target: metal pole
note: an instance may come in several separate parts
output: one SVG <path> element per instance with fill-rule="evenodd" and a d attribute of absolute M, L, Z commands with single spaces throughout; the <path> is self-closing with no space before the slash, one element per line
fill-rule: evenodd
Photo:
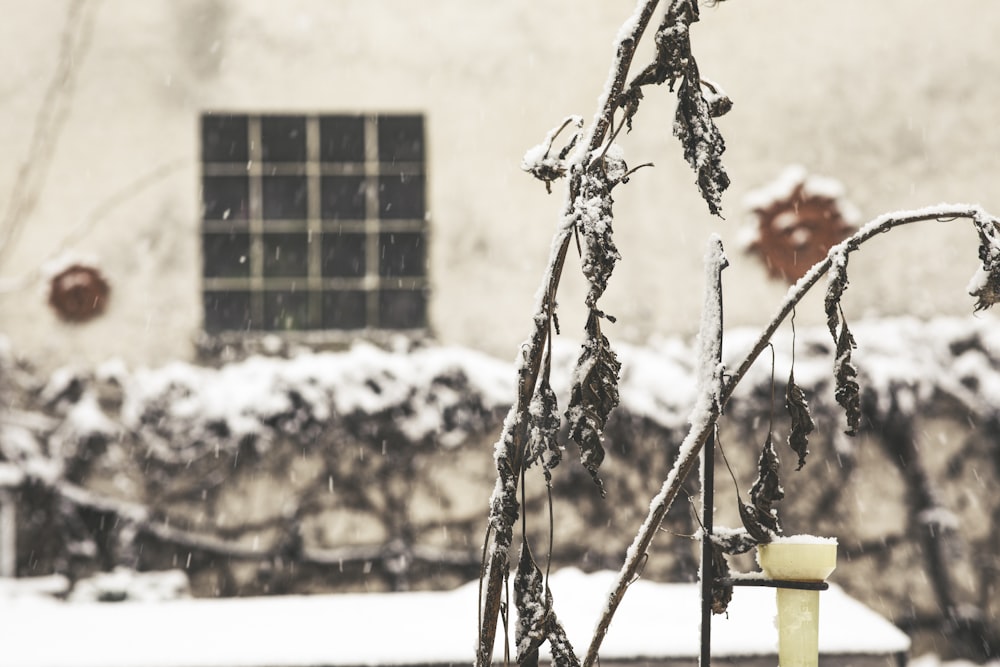
<path fill-rule="evenodd" d="M 0 577 L 16 577 L 16 507 L 13 494 L 4 489 L 0 489 Z"/>
<path fill-rule="evenodd" d="M 701 453 L 702 527 L 701 564 L 700 563 L 701 597 L 700 650 L 699 667 L 710 667 L 711 659 L 712 588 L 717 576 L 713 566 L 712 547 L 714 505 L 714 453 L 716 441 L 714 427 L 708 435 Z M 716 237 L 711 241 L 719 255 L 718 265 L 710 267 L 708 283 L 706 287 L 706 309 L 714 306 L 717 310 L 717 320 L 714 324 L 714 331 L 708 331 L 703 322 L 704 330 L 700 332 L 700 336 L 714 336 L 713 345 L 717 363 L 721 364 L 723 339 L 723 298 L 721 273 L 728 265 L 728 260 L 724 257 L 721 241 Z M 701 341 L 703 346 L 708 341 Z"/>
<path fill-rule="evenodd" d="M 700 570 L 701 596 L 701 635 L 699 667 L 710 667 L 711 644 L 712 598 L 712 584 L 716 576 L 712 561 L 711 538 L 713 527 L 714 493 L 714 450 L 715 442 L 714 433 L 711 433 L 705 443 L 702 453 L 702 473 L 701 477 L 702 491 L 702 537 Z"/>

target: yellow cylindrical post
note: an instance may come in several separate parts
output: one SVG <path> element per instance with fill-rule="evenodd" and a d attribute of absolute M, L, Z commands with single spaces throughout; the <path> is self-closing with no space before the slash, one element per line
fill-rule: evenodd
<path fill-rule="evenodd" d="M 777 624 L 779 636 L 779 667 L 818 667 L 819 591 L 778 588 L 777 593 Z M 811 536 L 780 537 L 772 542 L 758 546 L 758 561 L 766 576 L 771 579 L 807 582 L 822 582 L 832 573 L 836 565 L 837 541 L 833 538 L 819 538 Z"/>

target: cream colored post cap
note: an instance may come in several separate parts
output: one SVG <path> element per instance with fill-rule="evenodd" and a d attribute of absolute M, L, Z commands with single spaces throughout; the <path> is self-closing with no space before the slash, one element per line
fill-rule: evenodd
<path fill-rule="evenodd" d="M 771 579 L 814 582 L 823 581 L 833 572 L 836 566 L 837 550 L 837 542 L 835 538 L 824 538 L 800 535 L 796 536 L 778 538 L 770 543 L 759 545 L 757 552 L 758 562 L 765 574 Z"/>

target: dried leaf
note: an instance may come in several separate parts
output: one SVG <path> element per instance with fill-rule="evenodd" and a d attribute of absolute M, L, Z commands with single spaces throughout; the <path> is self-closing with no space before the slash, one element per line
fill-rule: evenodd
<path fill-rule="evenodd" d="M 520 558 L 514 581 L 515 604 L 518 614 L 517 625 L 515 629 L 516 661 L 518 665 L 537 667 L 539 648 L 545 640 L 549 641 L 553 667 L 578 667 L 580 663 L 575 654 L 566 634 L 553 609 L 553 598 L 545 583 L 543 574 L 534 559 L 526 541 L 522 541 Z"/>
<path fill-rule="evenodd" d="M 681 142 L 685 158 L 696 174 L 698 187 L 710 210 L 713 215 L 721 215 L 721 195 L 729 186 L 730 180 L 722 164 L 721 157 L 727 146 L 713 119 L 712 111 L 701 89 L 698 77 L 690 75 L 684 78 L 678 91 L 678 103 L 672 132 Z"/>
<path fill-rule="evenodd" d="M 624 109 L 625 121 L 629 129 L 642 97 L 641 86 L 666 83 L 672 92 L 680 79 L 677 110 L 672 132 L 681 142 L 685 157 L 696 173 L 698 186 L 712 213 L 718 215 L 721 210 L 721 193 L 726 190 L 730 181 L 720 160 L 726 144 L 713 119 L 727 112 L 733 104 L 728 97 L 714 89 L 707 98 L 703 92 L 697 63 L 691 51 L 690 25 L 700 19 L 697 0 L 674 0 L 668 7 L 654 38 L 656 49 L 654 61 L 637 76 L 618 100 L 618 106 Z"/>
<path fill-rule="evenodd" d="M 689 0 L 679 0 L 671 3 L 664 14 L 664 18 L 654 37 L 656 48 L 656 63 L 661 70 L 656 73 L 660 78 L 656 84 L 667 82 L 671 91 L 677 79 L 686 75 L 693 64 L 690 39 L 690 24 L 699 20 L 699 11 L 697 3 Z"/>
<path fill-rule="evenodd" d="M 791 425 L 787 443 L 798 456 L 798 464 L 796 470 L 801 470 L 808 454 L 808 436 L 815 428 L 803 390 L 794 381 L 794 370 L 791 370 L 786 388 L 785 407 L 790 416 Z"/>
<path fill-rule="evenodd" d="M 851 355 L 856 343 L 845 322 L 842 327 L 836 346 L 834 372 L 836 388 L 835 393 L 835 399 L 845 409 L 847 424 L 846 435 L 856 435 L 860 424 L 861 413 L 860 396 L 860 387 L 856 380 L 857 370 L 853 364 Z"/>
<path fill-rule="evenodd" d="M 535 395 L 528 407 L 528 433 L 524 466 L 526 470 L 536 463 L 541 463 L 546 480 L 551 482 L 551 470 L 560 463 L 562 454 L 557 439 L 560 421 L 556 396 L 547 379 L 539 378 Z"/>
<path fill-rule="evenodd" d="M 569 405 L 566 415 L 569 425 L 569 435 L 581 448 L 581 462 L 595 480 L 604 496 L 603 486 L 597 474 L 605 455 L 602 444 L 604 428 L 611 411 L 619 404 L 619 391 L 618 382 L 621 365 L 605 336 L 599 332 L 596 317 L 592 314 L 588 320 L 587 335 L 575 370 Z"/>
<path fill-rule="evenodd" d="M 717 118 L 723 116 L 732 110 L 733 104 L 732 100 L 724 93 L 714 91 L 710 94 L 705 96 L 711 118 Z"/>
<path fill-rule="evenodd" d="M 974 217 L 974 224 L 977 229 L 980 241 L 978 253 L 982 264 L 970 284 L 970 294 L 978 298 L 974 307 L 975 311 L 983 310 L 1000 301 L 1000 221 L 984 215 Z"/>
<path fill-rule="evenodd" d="M 711 544 L 712 564 L 711 607 L 712 613 L 718 615 L 725 613 L 732 598 L 733 592 L 733 584 L 727 581 L 731 575 L 724 552 L 713 540 Z"/>
<path fill-rule="evenodd" d="M 563 120 L 562 124 L 549 132 L 541 144 L 533 147 L 526 152 L 522 160 L 521 168 L 538 179 L 544 182 L 547 192 L 551 193 L 551 183 L 566 174 L 567 169 L 565 161 L 566 157 L 579 140 L 583 119 L 578 116 L 569 116 Z M 579 129 L 571 135 L 566 145 L 560 150 L 556 156 L 552 155 L 553 144 L 557 136 L 567 127 L 573 125 Z"/>
<path fill-rule="evenodd" d="M 739 510 L 742 521 L 749 534 L 762 543 L 770 542 L 774 536 L 782 534 L 781 527 L 773 504 L 784 497 L 784 492 L 781 486 L 779 476 L 779 464 L 777 454 L 774 448 L 771 434 L 769 433 L 761 452 L 758 463 L 758 476 L 750 492 L 751 506 L 739 501 Z"/>
<path fill-rule="evenodd" d="M 583 240 L 582 255 L 582 272 L 591 284 L 585 301 L 590 309 L 598 312 L 597 302 L 604 292 L 613 271 L 621 256 L 613 240 L 613 219 L 611 189 L 627 174 L 627 169 L 617 150 L 609 151 L 603 160 L 591 166 L 588 172 L 581 177 L 579 193 L 574 200 L 570 216 L 573 224 Z"/>
<path fill-rule="evenodd" d="M 861 412 L 860 401 L 860 389 L 856 380 L 857 370 L 852 361 L 852 353 L 856 346 L 856 342 L 847 325 L 842 313 L 840 301 L 848 285 L 847 270 L 847 254 L 841 254 L 833 258 L 825 302 L 825 308 L 828 328 L 834 340 L 836 347 L 834 364 L 835 396 L 837 401 L 845 410 L 847 422 L 846 434 L 855 435 L 860 425 Z"/>
<path fill-rule="evenodd" d="M 744 502 L 741 498 L 737 498 L 740 518 L 749 536 L 753 539 L 755 544 L 769 543 L 775 537 L 766 527 L 754 507 Z"/>
<path fill-rule="evenodd" d="M 544 641 L 547 633 L 548 618 L 551 612 L 551 599 L 546 594 L 543 575 L 533 558 L 527 542 L 522 541 L 520 557 L 514 580 L 514 600 L 517 611 L 517 623 L 515 628 L 516 662 L 520 665 L 538 665 L 538 649 Z"/>
<path fill-rule="evenodd" d="M 553 620 L 548 637 L 550 653 L 552 657 L 551 667 L 580 667 L 580 661 L 576 656 L 566 633 L 562 625 L 558 621 Z"/>
<path fill-rule="evenodd" d="M 518 477 L 510 463 L 510 453 L 513 447 L 513 424 L 510 428 L 506 427 L 500 442 L 495 447 L 495 456 L 498 474 L 496 484 L 490 500 L 490 511 L 488 520 L 494 532 L 496 541 L 505 551 L 512 545 L 513 527 L 519 516 L 519 504 L 517 500 Z"/>
<path fill-rule="evenodd" d="M 625 123 L 629 132 L 633 129 L 632 120 L 637 111 L 640 103 L 644 96 L 640 86 L 634 84 L 619 96 L 617 106 L 623 109 Z"/>
<path fill-rule="evenodd" d="M 713 543 L 723 552 L 727 554 L 734 555 L 745 553 L 754 548 L 759 542 L 744 529 L 743 530 L 727 529 L 723 531 L 716 529 L 711 536 Z"/>
<path fill-rule="evenodd" d="M 841 320 L 840 313 L 840 301 L 848 285 L 847 270 L 847 255 L 843 253 L 834 255 L 828 279 L 828 288 L 825 296 L 824 307 L 827 319 L 827 326 L 834 341 L 838 340 L 838 334 Z"/>
<path fill-rule="evenodd" d="M 781 486 L 779 476 L 779 462 L 777 454 L 774 448 L 771 434 L 769 433 L 761 452 L 758 463 L 758 477 L 750 491 L 751 500 L 755 508 L 762 513 L 769 514 L 773 513 L 772 504 L 780 500 L 784 497 L 784 492 Z"/>

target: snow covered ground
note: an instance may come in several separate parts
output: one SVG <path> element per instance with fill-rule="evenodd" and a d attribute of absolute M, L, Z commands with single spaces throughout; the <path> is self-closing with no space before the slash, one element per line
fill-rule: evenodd
<path fill-rule="evenodd" d="M 37 596 L 8 600 L 0 608 L 0 664 L 11 667 L 301 667 L 320 665 L 371 665 L 466 664 L 471 661 L 476 630 L 477 583 L 472 583 L 448 592 L 432 592 L 183 600 L 164 602 L 70 603 Z M 695 656 L 698 649 L 698 588 L 692 584 L 663 584 L 640 580 L 630 586 L 600 653 L 604 660 Z M 889 655 L 909 651 L 910 640 L 893 625 L 834 586 L 821 595 L 820 649 L 824 654 Z M 736 590 L 727 616 L 716 617 L 713 626 L 713 654 L 718 657 L 774 655 L 776 647 L 774 590 L 747 586 Z M 609 572 L 586 574 L 574 568 L 555 573 L 551 579 L 555 608 L 578 652 L 583 651 L 617 573 Z M 919 667 L 938 667 L 926 660 Z"/>

